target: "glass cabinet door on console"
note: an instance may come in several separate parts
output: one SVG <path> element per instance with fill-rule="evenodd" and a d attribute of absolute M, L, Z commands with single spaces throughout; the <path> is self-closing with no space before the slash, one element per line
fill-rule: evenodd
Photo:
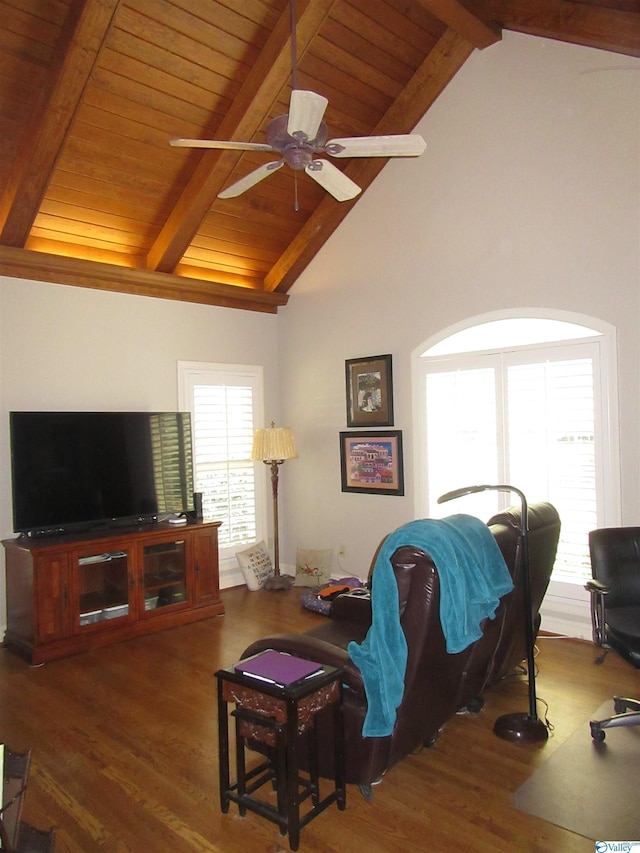
<path fill-rule="evenodd" d="M 110 620 L 128 619 L 130 614 L 130 590 L 133 585 L 133 578 L 130 579 L 128 551 L 116 549 L 112 551 L 78 555 L 78 616 L 80 629 Z"/>
<path fill-rule="evenodd" d="M 147 544 L 142 545 L 142 575 L 141 582 L 144 599 L 144 610 L 146 616 L 153 616 L 171 606 L 187 606 L 187 561 L 185 540 L 174 540 L 161 543 Z"/>

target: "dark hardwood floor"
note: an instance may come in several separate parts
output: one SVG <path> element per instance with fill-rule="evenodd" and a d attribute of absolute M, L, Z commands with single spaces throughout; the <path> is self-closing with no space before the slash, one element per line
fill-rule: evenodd
<path fill-rule="evenodd" d="M 32 768 L 23 817 L 39 828 L 57 827 L 56 853 L 219 853 L 288 851 L 287 839 L 280 836 L 276 826 L 251 813 L 242 819 L 233 803 L 227 816 L 219 810 L 215 669 L 232 663 L 252 640 L 273 632 L 304 630 L 326 618 L 299 608 L 299 588 L 285 593 L 250 592 L 239 587 L 223 593 L 227 615 L 33 668 L 4 649 L 0 652 L 0 739 L 15 751 L 32 749 Z M 346 811 L 332 807 L 302 830 L 300 850 L 383 853 L 429 850 L 593 852 L 594 842 L 518 811 L 509 804 L 512 793 L 613 693 L 640 694 L 639 672 L 611 652 L 602 666 L 593 665 L 598 652 L 589 642 L 543 637 L 538 640 L 538 696 L 548 703 L 548 717 L 555 729 L 545 746 L 521 746 L 501 741 L 492 734 L 493 721 L 502 713 L 527 709 L 527 683 L 516 676 L 490 690 L 481 714 L 458 716 L 448 722 L 434 748 L 406 758 L 383 778 L 371 802 L 365 802 L 356 787 L 349 785 Z"/>

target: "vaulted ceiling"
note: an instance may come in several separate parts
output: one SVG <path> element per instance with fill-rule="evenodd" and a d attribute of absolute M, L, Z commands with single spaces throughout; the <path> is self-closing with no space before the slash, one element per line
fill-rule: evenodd
<path fill-rule="evenodd" d="M 273 313 L 286 302 L 294 281 L 360 198 L 339 203 L 306 175 L 284 167 L 237 198 L 220 199 L 219 192 L 265 162 L 264 152 L 170 148 L 170 138 L 186 137 L 263 142 L 268 121 L 287 112 L 291 89 L 290 0 L 0 0 L 0 274 Z M 640 57 L 640 0 L 297 0 L 297 85 L 329 98 L 325 119 L 332 137 L 398 134 L 411 131 L 475 49 L 485 49 L 500 39 L 505 28 Z M 380 157 L 343 159 L 335 163 L 365 191 L 388 161 Z"/>

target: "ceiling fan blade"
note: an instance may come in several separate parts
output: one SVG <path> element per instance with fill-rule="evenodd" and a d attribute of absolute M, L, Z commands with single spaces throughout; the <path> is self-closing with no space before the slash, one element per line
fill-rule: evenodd
<path fill-rule="evenodd" d="M 258 183 L 283 166 L 284 160 L 271 162 L 259 167 L 250 173 L 219 193 L 218 197 L 224 199 L 237 197 Z"/>
<path fill-rule="evenodd" d="M 319 159 L 315 159 L 305 169 L 306 173 L 339 201 L 344 201 L 352 199 L 361 192 L 361 188 L 356 184 L 347 176 L 328 161 Z"/>
<path fill-rule="evenodd" d="M 325 151 L 334 157 L 371 157 L 418 156 L 422 154 L 426 147 L 426 143 L 420 134 L 407 134 L 403 135 L 396 135 L 365 137 L 353 137 L 330 140 L 325 146 Z"/>
<path fill-rule="evenodd" d="M 221 149 L 251 151 L 264 151 L 271 152 L 274 150 L 271 145 L 264 143 L 257 143 L 234 141 L 224 141 L 182 138 L 170 140 L 170 145 L 174 147 L 204 148 L 211 149 Z"/>
<path fill-rule="evenodd" d="M 301 135 L 308 140 L 314 140 L 318 133 L 328 102 L 326 98 L 311 91 L 296 89 L 292 89 L 287 128 L 287 133 L 294 137 Z"/>

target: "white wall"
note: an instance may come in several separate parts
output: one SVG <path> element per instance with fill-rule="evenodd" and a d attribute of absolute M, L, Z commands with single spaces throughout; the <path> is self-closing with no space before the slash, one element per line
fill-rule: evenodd
<path fill-rule="evenodd" d="M 467 318 L 497 310 L 533 307 L 576 312 L 605 320 L 618 329 L 623 523 L 639 523 L 639 293 L 640 175 L 638 157 L 640 134 L 640 61 L 556 42 L 506 33 L 501 43 L 473 55 L 416 129 L 427 139 L 427 150 L 419 160 L 392 161 L 295 285 L 281 322 L 283 416 L 295 430 L 301 458 L 288 466 L 282 497 L 281 525 L 285 559 L 293 559 L 296 547 L 345 547 L 344 571 L 364 577 L 381 536 L 414 516 L 412 456 L 411 353 L 420 343 Z M 406 488 L 405 498 L 341 493 L 338 433 L 346 428 L 344 359 L 391 352 L 394 360 L 395 427 L 404 431 Z"/>
<path fill-rule="evenodd" d="M 266 418 L 279 420 L 278 317 L 271 315 L 0 277 L 0 491 L 0 533 L 3 539 L 12 535 L 12 527 L 8 438 L 8 412 L 12 410 L 122 410 L 159 411 L 179 409 L 177 393 L 177 364 L 178 360 L 257 364 L 264 365 Z M 6 624 L 3 570 L 0 575 L 0 628 Z"/>

